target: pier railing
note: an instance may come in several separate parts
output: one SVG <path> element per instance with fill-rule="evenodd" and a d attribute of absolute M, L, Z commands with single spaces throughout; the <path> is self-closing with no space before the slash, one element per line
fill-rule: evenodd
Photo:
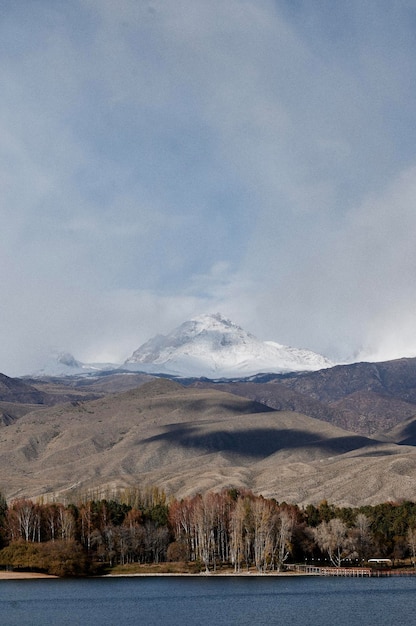
<path fill-rule="evenodd" d="M 289 570 L 302 574 L 322 576 L 349 577 L 378 577 L 401 576 L 416 576 L 416 569 L 403 570 L 385 569 L 379 569 L 367 567 L 323 567 L 310 565 L 296 564 L 289 564 L 285 567 Z"/>

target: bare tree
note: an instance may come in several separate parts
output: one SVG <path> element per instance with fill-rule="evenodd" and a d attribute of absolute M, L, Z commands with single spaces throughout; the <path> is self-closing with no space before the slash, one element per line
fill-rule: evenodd
<path fill-rule="evenodd" d="M 235 504 L 235 506 L 231 514 L 230 525 L 230 542 L 231 562 L 233 563 L 235 572 L 239 572 L 245 555 L 245 536 L 246 524 L 247 508 L 245 500 L 242 498 L 238 498 Z"/>
<path fill-rule="evenodd" d="M 37 524 L 39 520 L 36 514 L 36 505 L 29 499 L 22 498 L 14 501 L 7 512 L 6 521 L 12 540 L 23 538 L 26 542 L 33 541 L 35 536 L 36 536 Z"/>
<path fill-rule="evenodd" d="M 60 531 L 61 539 L 64 541 L 69 541 L 73 539 L 75 532 L 75 520 L 73 514 L 70 509 L 66 508 L 62 505 L 58 507 L 58 515 Z"/>
<path fill-rule="evenodd" d="M 46 506 L 45 518 L 49 536 L 51 541 L 54 542 L 57 534 L 58 524 L 58 505 L 54 503 Z"/>
<path fill-rule="evenodd" d="M 192 512 L 193 506 L 191 501 L 188 497 L 179 502 L 175 501 L 170 505 L 169 514 L 169 518 L 174 534 L 176 541 L 186 543 L 187 549 L 186 560 L 195 560 L 195 538 Z"/>
<path fill-rule="evenodd" d="M 407 533 L 407 541 L 409 546 L 412 559 L 413 566 L 416 568 L 416 528 L 413 528 L 409 527 Z"/>
<path fill-rule="evenodd" d="M 79 509 L 80 514 L 81 528 L 81 542 L 86 548 L 89 553 L 91 549 L 92 534 L 94 529 L 93 524 L 93 502 L 90 500 L 85 503 L 83 503 Z"/>
<path fill-rule="evenodd" d="M 294 517 L 288 510 L 282 509 L 277 515 L 276 535 L 275 556 L 277 570 L 279 571 L 289 556 L 291 548 L 291 542 L 294 525 Z"/>
<path fill-rule="evenodd" d="M 195 498 L 192 518 L 195 529 L 196 549 L 197 557 L 201 559 L 204 564 L 206 572 L 208 572 L 210 563 L 215 561 L 214 548 L 215 550 L 214 531 L 215 510 L 213 506 L 213 501 L 209 493 L 204 496 L 198 496 Z"/>
<path fill-rule="evenodd" d="M 158 563 L 166 558 L 166 554 L 169 542 L 169 532 L 167 528 L 163 526 L 158 526 L 149 520 L 145 525 L 144 529 L 143 542 L 146 559 L 149 562 Z M 127 534 L 126 539 L 131 541 L 131 535 Z"/>
<path fill-rule="evenodd" d="M 256 567 L 259 571 L 265 571 L 273 562 L 275 548 L 276 520 L 277 522 L 276 507 L 273 501 L 260 497 L 253 500 L 251 508 L 253 524 L 253 539 L 254 559 Z"/>
<path fill-rule="evenodd" d="M 328 555 L 329 559 L 334 566 L 339 567 L 343 559 L 351 555 L 352 551 L 352 545 L 351 538 L 345 523 L 338 518 L 334 518 L 327 522 L 323 522 L 317 527 L 313 529 L 314 538 L 320 549 Z"/>
<path fill-rule="evenodd" d="M 357 516 L 354 528 L 351 535 L 354 541 L 354 546 L 359 558 L 366 560 L 370 554 L 372 546 L 372 540 L 370 528 L 370 519 L 364 514 L 360 512 Z"/>

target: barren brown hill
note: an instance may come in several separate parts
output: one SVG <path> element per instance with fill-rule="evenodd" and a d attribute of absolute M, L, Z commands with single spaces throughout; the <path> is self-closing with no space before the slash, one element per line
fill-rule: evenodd
<path fill-rule="evenodd" d="M 335 402 L 352 394 L 359 391 L 371 391 L 400 399 L 406 402 L 416 403 L 416 358 L 403 358 L 391 361 L 376 363 L 356 363 L 338 366 L 314 372 L 282 377 L 281 382 L 293 389 L 325 402 Z"/>
<path fill-rule="evenodd" d="M 28 404 L 12 402 L 0 402 L 0 428 L 11 424 L 20 418 L 24 415 L 30 412 L 37 410 L 44 405 Z"/>
<path fill-rule="evenodd" d="M 385 433 L 385 440 L 386 440 L 402 445 L 407 445 L 416 446 L 416 417 L 412 417 L 412 418 L 400 423 Z"/>
<path fill-rule="evenodd" d="M 47 393 L 17 378 L 12 378 L 0 373 L 0 428 L 9 425 L 27 413 L 38 408 L 39 405 L 44 406 L 52 403 L 51 399 Z"/>
<path fill-rule="evenodd" d="M 338 366 L 317 372 L 291 377 L 285 377 L 280 382 L 296 391 L 327 404 L 333 409 L 342 412 L 347 419 L 348 429 L 368 434 L 380 433 L 416 414 L 416 358 L 403 358 L 391 361 L 378 363 L 360 363 Z"/>
<path fill-rule="evenodd" d="M 45 408 L 22 416 L 18 421 L 0 429 L 0 489 L 10 498 L 20 496 L 71 497 L 80 491 L 114 489 L 129 486 L 158 485 L 178 497 L 202 491 L 227 487 L 248 488 L 263 495 L 297 503 L 318 502 L 325 498 L 339 504 L 373 503 L 393 499 L 413 497 L 416 474 L 416 455 L 413 447 L 378 442 L 295 412 L 273 411 L 255 402 L 217 390 L 185 388 L 168 380 L 159 379 L 133 390 L 90 401 Z"/>
<path fill-rule="evenodd" d="M 221 382 L 203 381 L 194 382 L 194 386 L 216 387 L 264 403 L 273 408 L 280 410 L 294 410 L 328 422 L 354 432 L 366 435 L 378 435 L 416 414 L 416 359 L 409 358 L 380 363 L 358 363 L 333 367 L 315 372 L 258 376 L 256 382 L 248 381 Z"/>
<path fill-rule="evenodd" d="M 217 389 L 259 402 L 279 411 L 294 411 L 300 413 L 328 422 L 341 428 L 355 430 L 349 427 L 350 420 L 348 414 L 314 398 L 296 391 L 288 387 L 278 380 L 273 380 L 267 383 L 246 381 L 224 382 L 198 381 L 191 384 L 197 388 L 206 388 Z M 369 434 L 367 427 L 361 429 L 357 428 L 356 432 L 365 434 Z"/>
<path fill-rule="evenodd" d="M 26 383 L 18 378 L 12 378 L 0 373 L 0 402 L 36 404 L 47 404 L 47 394 L 40 391 L 31 385 Z"/>

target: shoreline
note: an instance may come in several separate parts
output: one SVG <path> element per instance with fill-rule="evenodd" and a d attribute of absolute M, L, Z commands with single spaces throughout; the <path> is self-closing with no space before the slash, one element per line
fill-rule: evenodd
<path fill-rule="evenodd" d="M 181 573 L 166 572 L 162 572 L 105 574 L 101 576 L 93 576 L 84 578 L 122 578 L 143 577 L 147 578 L 154 577 L 194 577 L 196 578 L 207 577 L 288 577 L 310 576 L 314 574 L 308 574 L 292 572 L 267 572 L 263 573 L 259 572 L 213 572 L 209 572 L 189 573 L 185 572 Z M 43 579 L 57 579 L 61 577 L 37 572 L 22 572 L 0 571 L 0 580 L 20 580 Z"/>
<path fill-rule="evenodd" d="M 54 579 L 58 578 L 57 576 L 36 572 L 22 572 L 4 571 L 0 571 L 0 580 L 13 580 L 36 579 Z"/>

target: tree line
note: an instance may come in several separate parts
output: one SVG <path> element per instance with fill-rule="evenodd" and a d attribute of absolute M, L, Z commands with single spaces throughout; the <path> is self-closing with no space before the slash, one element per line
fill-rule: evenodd
<path fill-rule="evenodd" d="M 136 563 L 186 562 L 193 563 L 198 571 L 207 571 L 228 566 L 239 572 L 254 567 L 260 572 L 280 571 L 290 558 L 291 562 L 340 565 L 358 565 L 372 557 L 416 560 L 416 503 L 408 501 L 384 503 L 356 508 L 334 506 L 325 501 L 316 506 L 311 504 L 303 507 L 258 496 L 250 492 L 233 489 L 197 495 L 182 499 L 168 498 L 162 490 L 154 488 L 145 490 L 127 489 L 106 499 L 84 495 L 72 503 L 47 502 L 22 498 L 8 502 L 0 493 L 0 567 L 35 569 L 62 576 L 94 574 L 117 565 Z"/>

